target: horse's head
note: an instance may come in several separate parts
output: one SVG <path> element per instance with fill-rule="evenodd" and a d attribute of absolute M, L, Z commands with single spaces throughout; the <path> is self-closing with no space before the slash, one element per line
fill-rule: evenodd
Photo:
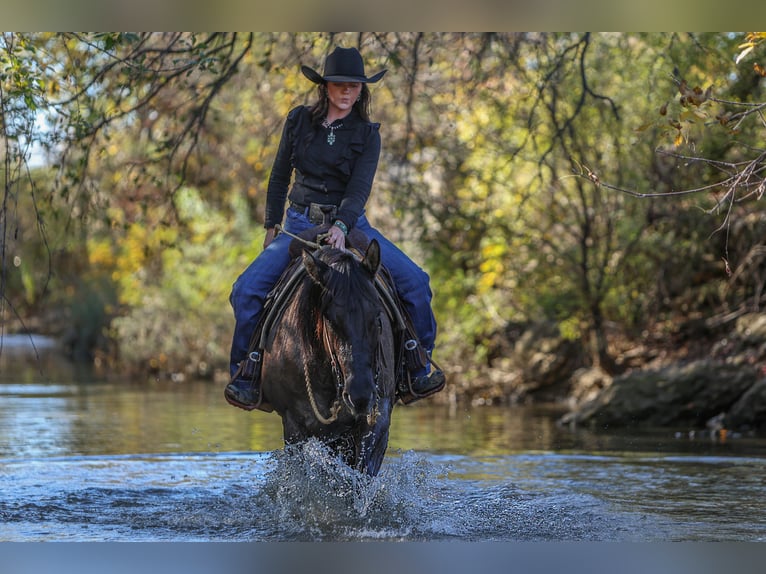
<path fill-rule="evenodd" d="M 374 239 L 369 245 L 363 259 L 359 261 L 351 252 L 323 248 L 317 256 L 304 251 L 303 262 L 309 276 L 321 289 L 321 322 L 317 329 L 321 338 L 335 377 L 342 386 L 342 397 L 347 408 L 354 415 L 360 417 L 373 415 L 377 399 L 376 379 L 379 372 L 378 355 L 382 326 L 382 308 L 374 282 L 380 263 L 380 246 Z"/>

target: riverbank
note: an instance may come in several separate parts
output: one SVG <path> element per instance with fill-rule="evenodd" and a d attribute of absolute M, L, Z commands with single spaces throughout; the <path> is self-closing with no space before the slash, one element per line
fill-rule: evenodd
<path fill-rule="evenodd" d="M 587 364 L 581 344 L 562 338 L 554 324 L 542 324 L 518 331 L 514 339 L 510 339 L 482 377 L 468 388 L 460 389 L 460 382 L 452 382 L 440 400 L 467 401 L 474 405 L 486 404 L 552 402 L 566 405 L 570 411 L 560 419 L 562 424 L 607 428 L 630 428 L 660 426 L 695 429 L 751 431 L 766 431 L 766 316 L 759 313 L 743 313 L 724 320 L 691 321 L 681 324 L 668 337 L 634 343 L 626 341 L 614 352 L 616 369 L 612 372 Z"/>
<path fill-rule="evenodd" d="M 488 365 L 469 373 L 467 366 L 438 358 L 449 376 L 445 390 L 428 400 L 437 404 L 478 406 L 532 404 L 558 404 L 566 411 L 560 420 L 562 424 L 595 428 L 631 428 L 661 426 L 694 429 L 753 431 L 766 431 L 766 316 L 759 313 L 745 313 L 725 321 L 689 321 L 680 325 L 668 337 L 636 342 L 624 340 L 614 348 L 616 373 L 588 364 L 581 342 L 563 338 L 553 322 L 514 327 L 496 339 L 494 353 Z M 50 336 L 10 334 L 4 336 L 0 366 L 7 366 L 10 360 L 38 366 L 40 373 L 60 372 L 67 360 L 57 340 Z M 157 370 L 142 375 L 179 382 L 201 374 Z M 204 376 L 219 385 L 227 380 L 224 365 L 210 368 Z M 135 369 L 128 365 L 110 370 L 123 376 L 138 374 Z M 91 366 L 96 376 L 110 376 L 97 366 Z"/>

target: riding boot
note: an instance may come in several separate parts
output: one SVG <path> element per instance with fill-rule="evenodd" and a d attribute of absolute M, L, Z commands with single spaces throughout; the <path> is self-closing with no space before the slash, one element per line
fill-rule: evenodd
<path fill-rule="evenodd" d="M 443 371 L 436 369 L 427 374 L 424 374 L 413 378 L 411 385 L 412 389 L 416 394 L 426 396 L 440 390 L 444 385 L 446 381 L 446 378 Z"/>
<path fill-rule="evenodd" d="M 446 377 L 441 369 L 431 369 L 430 354 L 414 339 L 410 339 L 405 342 L 404 349 L 404 360 L 407 371 L 405 378 L 399 385 L 398 394 L 403 403 L 407 404 L 431 395 L 443 389 L 446 382 Z"/>
<path fill-rule="evenodd" d="M 244 378 L 235 378 L 225 387 L 225 396 L 230 404 L 249 410 L 256 408 L 260 395 L 260 390 L 257 385 L 253 385 L 252 381 Z"/>
<path fill-rule="evenodd" d="M 260 383 L 262 354 L 253 350 L 246 359 L 239 363 L 239 368 L 225 389 L 224 394 L 227 401 L 234 406 L 247 410 L 260 409 L 268 412 L 273 409 L 262 400 Z"/>

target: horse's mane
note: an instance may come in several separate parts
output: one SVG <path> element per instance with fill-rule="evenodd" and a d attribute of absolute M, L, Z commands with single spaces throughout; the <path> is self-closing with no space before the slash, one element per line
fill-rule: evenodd
<path fill-rule="evenodd" d="M 377 294 L 370 286 L 369 277 L 361 267 L 358 260 L 352 252 L 333 249 L 321 250 L 318 258 L 326 263 L 337 272 L 331 275 L 325 287 L 325 294 L 331 294 L 332 297 L 344 299 L 350 307 L 353 303 L 361 298 L 369 298 Z"/>
<path fill-rule="evenodd" d="M 302 336 L 306 343 L 316 338 L 321 331 L 322 315 L 332 300 L 342 300 L 349 313 L 361 313 L 365 307 L 375 303 L 378 299 L 378 294 L 373 284 L 353 253 L 349 251 L 327 248 L 323 248 L 313 255 L 331 267 L 335 272 L 331 274 L 323 286 L 317 285 L 312 278 L 307 275 L 296 293 L 297 303 L 289 308 L 286 313 L 292 315 L 290 322 L 301 326 Z"/>

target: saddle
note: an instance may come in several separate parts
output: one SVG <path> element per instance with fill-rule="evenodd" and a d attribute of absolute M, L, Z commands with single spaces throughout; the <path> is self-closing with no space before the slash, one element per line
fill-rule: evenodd
<path fill-rule="evenodd" d="M 267 297 L 257 325 L 253 333 L 248 351 L 248 359 L 241 364 L 250 364 L 246 368 L 248 377 L 257 385 L 260 381 L 263 353 L 271 350 L 276 332 L 276 328 L 297 287 L 306 274 L 301 255 L 303 251 L 311 251 L 319 238 L 329 229 L 330 224 L 323 224 L 309 229 L 297 236 L 288 247 L 291 262 Z M 394 331 L 397 394 L 404 404 L 429 395 L 418 394 L 412 388 L 411 372 L 426 366 L 429 359 L 424 349 L 417 341 L 411 319 L 402 304 L 389 271 L 382 264 L 374 281 Z M 347 248 L 362 253 L 366 252 L 370 240 L 361 232 L 353 228 L 346 237 Z M 273 410 L 261 391 L 259 403 L 255 408 L 269 412 Z"/>

